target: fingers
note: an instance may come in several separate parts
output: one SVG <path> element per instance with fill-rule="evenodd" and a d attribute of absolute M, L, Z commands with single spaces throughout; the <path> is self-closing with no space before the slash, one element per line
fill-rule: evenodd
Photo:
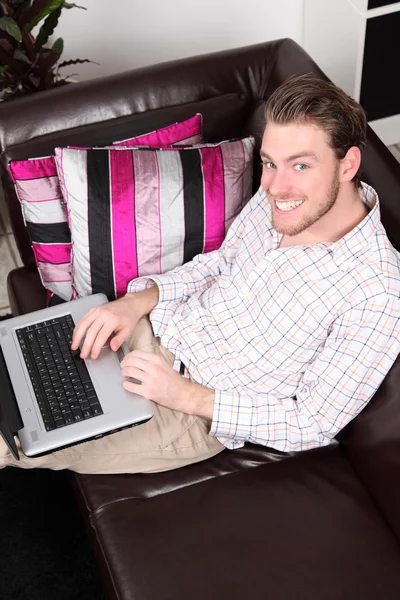
<path fill-rule="evenodd" d="M 164 358 L 151 352 L 147 352 L 139 350 L 134 350 L 127 354 L 123 359 L 120 364 L 122 368 L 126 366 L 137 366 L 141 365 L 143 369 L 151 365 L 156 365 L 160 366 L 164 364 L 167 364 Z"/>
<path fill-rule="evenodd" d="M 152 379 L 159 379 L 160 375 L 160 367 L 162 367 L 163 363 L 166 364 L 163 358 L 151 353 L 136 350 L 129 353 L 120 363 L 122 376 L 127 379 L 129 378 L 133 378 L 140 381 L 143 386 Z"/>
<path fill-rule="evenodd" d="M 112 328 L 110 331 L 110 327 L 103 323 L 96 321 L 91 325 L 86 334 L 85 340 L 81 350 L 81 358 L 87 358 L 90 354 L 93 359 L 97 358 L 100 352 L 102 347 L 106 344 L 107 340 L 112 332 Z"/>
<path fill-rule="evenodd" d="M 124 329 L 116 335 L 111 339 L 110 346 L 113 351 L 117 351 L 120 347 L 128 338 L 130 333 L 128 329 Z"/>
<path fill-rule="evenodd" d="M 74 350 L 78 349 L 79 345 L 85 334 L 88 328 L 93 322 L 95 319 L 94 312 L 95 314 L 95 309 L 91 309 L 86 315 L 79 320 L 74 329 L 73 334 L 72 340 L 71 349 Z"/>
<path fill-rule="evenodd" d="M 85 335 L 85 339 L 81 349 L 81 358 L 87 358 L 91 352 L 91 358 L 97 358 L 102 348 L 106 343 L 108 339 L 117 327 L 118 322 L 113 315 L 107 315 L 106 311 L 95 308 L 91 310 L 88 314 L 79 321 L 73 333 L 73 340 L 71 346 L 71 350 L 76 350 Z M 129 333 L 119 332 L 117 341 L 110 345 L 116 351 L 123 341 L 128 338 Z"/>
<path fill-rule="evenodd" d="M 136 384 L 126 379 L 123 383 L 123 388 L 132 393 L 140 395 L 146 398 L 151 399 L 148 395 L 144 390 L 143 386 L 139 384 Z"/>

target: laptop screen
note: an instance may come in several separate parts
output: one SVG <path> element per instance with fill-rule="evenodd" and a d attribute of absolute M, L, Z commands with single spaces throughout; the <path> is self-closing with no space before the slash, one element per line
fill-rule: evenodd
<path fill-rule="evenodd" d="M 22 428 L 23 424 L 16 401 L 1 347 L 0 348 L 0 387 L 1 391 L 0 404 L 0 433 L 14 457 L 19 461 L 19 455 L 14 436 L 18 430 Z"/>

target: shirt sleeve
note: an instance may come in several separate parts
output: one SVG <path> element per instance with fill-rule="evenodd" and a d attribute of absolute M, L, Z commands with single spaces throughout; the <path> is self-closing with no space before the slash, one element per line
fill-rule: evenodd
<path fill-rule="evenodd" d="M 159 302 L 180 301 L 184 302 L 195 293 L 207 289 L 224 270 L 233 263 L 245 228 L 245 224 L 249 214 L 260 200 L 260 196 L 262 192 L 261 188 L 247 204 L 232 224 L 220 249 L 195 256 L 192 261 L 160 275 L 153 275 L 132 280 L 128 285 L 127 292 L 134 292 L 141 291 L 156 283 L 159 289 Z"/>
<path fill-rule="evenodd" d="M 383 294 L 378 298 L 370 299 L 350 309 L 335 320 L 321 354 L 309 366 L 303 374 L 295 397 L 283 398 L 268 392 L 254 395 L 229 391 L 216 391 L 212 427 L 210 433 L 229 448 L 241 447 L 247 441 L 272 447 L 281 451 L 299 451 L 329 444 L 337 433 L 348 423 L 360 413 L 379 387 L 400 352 L 399 301 Z"/>

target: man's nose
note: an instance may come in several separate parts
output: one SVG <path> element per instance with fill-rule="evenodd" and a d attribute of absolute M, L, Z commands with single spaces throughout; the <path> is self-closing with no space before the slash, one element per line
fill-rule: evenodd
<path fill-rule="evenodd" d="M 283 198 L 290 193 L 291 185 L 289 179 L 285 173 L 276 170 L 273 174 L 273 176 L 268 183 L 268 188 L 270 192 L 274 197 Z"/>

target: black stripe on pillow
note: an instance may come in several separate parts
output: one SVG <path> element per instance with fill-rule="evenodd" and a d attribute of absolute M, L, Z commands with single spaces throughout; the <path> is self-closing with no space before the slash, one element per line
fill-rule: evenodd
<path fill-rule="evenodd" d="M 201 154 L 199 150 L 189 150 L 180 152 L 183 176 L 184 209 L 185 229 L 184 252 L 183 262 L 185 263 L 193 259 L 197 254 L 202 253 L 204 245 L 204 215 L 203 178 L 201 164 Z"/>
<path fill-rule="evenodd" d="M 96 293 L 101 292 L 107 295 L 109 300 L 115 299 L 116 295 L 115 290 L 113 268 L 111 230 L 110 199 L 110 186 L 108 153 L 95 150 L 87 150 L 87 159 L 88 211 L 88 232 L 90 252 L 90 264 L 92 292 Z"/>
<path fill-rule="evenodd" d="M 39 224 L 39 223 L 26 222 L 26 226 L 32 242 L 48 244 L 57 243 L 71 243 L 71 234 L 67 222 Z"/>

